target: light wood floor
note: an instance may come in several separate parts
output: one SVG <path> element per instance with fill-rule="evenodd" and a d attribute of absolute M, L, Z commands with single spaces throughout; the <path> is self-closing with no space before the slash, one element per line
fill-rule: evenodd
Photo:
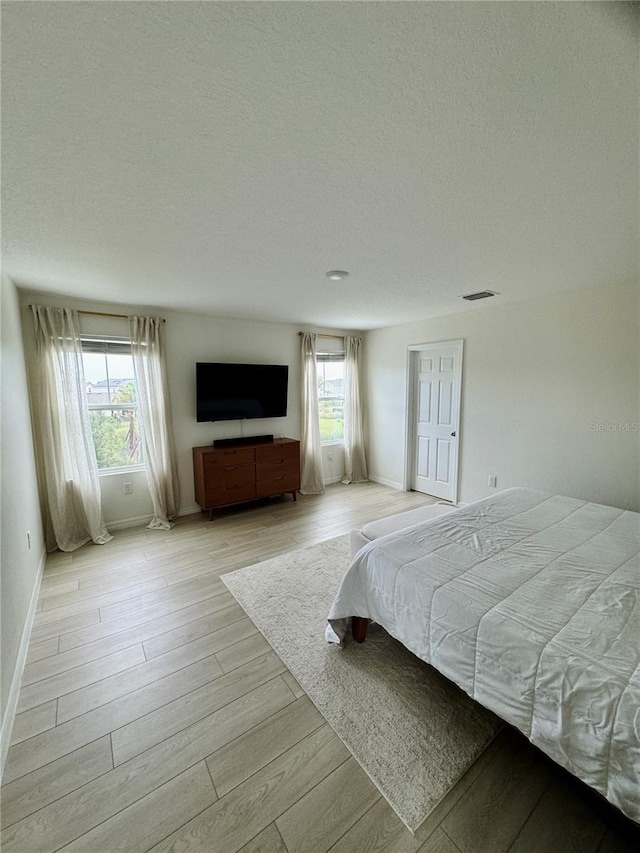
<path fill-rule="evenodd" d="M 224 512 L 213 522 L 200 515 L 180 519 L 173 531 L 130 530 L 119 532 L 107 546 L 87 546 L 73 554 L 55 553 L 47 563 L 2 789 L 2 853 L 34 853 L 38 851 L 182 851 L 210 853 L 372 853 L 376 851 L 451 853 L 620 852 L 640 849 L 640 838 L 620 815 L 565 774 L 507 728 L 436 809 L 415 838 L 403 826 L 221 582 L 221 573 L 349 531 L 363 522 L 430 502 L 418 493 L 402 493 L 374 484 L 332 486 L 320 497 L 285 498 Z"/>

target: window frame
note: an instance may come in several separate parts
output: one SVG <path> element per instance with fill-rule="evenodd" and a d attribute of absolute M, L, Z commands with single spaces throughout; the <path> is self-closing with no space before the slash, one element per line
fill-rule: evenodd
<path fill-rule="evenodd" d="M 316 372 L 320 363 L 341 363 L 345 366 L 346 354 L 344 350 L 316 350 Z M 320 395 L 320 389 L 318 386 L 318 405 L 322 401 L 335 401 L 342 404 L 343 418 L 343 426 L 344 424 L 344 410 L 346 403 L 346 395 L 340 396 L 330 395 Z M 343 438 L 321 439 L 320 443 L 322 447 L 340 445 L 344 445 L 345 438 L 343 433 Z M 343 368 L 343 382 L 347 381 Z"/>
<path fill-rule="evenodd" d="M 107 356 L 111 354 L 132 355 L 132 344 L 130 338 L 119 336 L 80 334 L 84 370 L 84 354 L 102 354 L 99 345 L 103 345 L 103 352 L 105 360 L 106 377 L 109 381 L 109 373 Z M 104 467 L 97 469 L 99 477 L 146 471 L 146 463 L 144 455 L 144 447 L 141 442 L 140 447 L 141 461 L 135 464 Z M 139 425 L 139 401 L 127 403 L 116 403 L 110 402 L 98 404 L 91 404 L 87 399 L 89 395 L 85 393 L 85 398 L 89 413 L 96 411 L 134 411 Z M 93 432 L 90 427 L 91 437 L 95 447 Z M 107 384 L 107 390 L 111 385 Z"/>

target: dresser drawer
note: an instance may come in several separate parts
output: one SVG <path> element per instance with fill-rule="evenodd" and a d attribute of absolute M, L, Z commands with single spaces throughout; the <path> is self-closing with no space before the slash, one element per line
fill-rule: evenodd
<path fill-rule="evenodd" d="M 256 486 L 254 481 L 248 483 L 223 485 L 212 488 L 207 488 L 205 495 L 205 508 L 224 506 L 229 504 L 252 500 L 256 498 Z"/>
<path fill-rule="evenodd" d="M 203 465 L 206 470 L 213 468 L 225 467 L 231 465 L 253 464 L 254 460 L 254 449 L 250 448 L 238 447 L 239 448 L 213 449 L 209 452 L 203 454 Z"/>
<path fill-rule="evenodd" d="M 232 464 L 221 467 L 207 469 L 205 473 L 205 489 L 208 491 L 213 488 L 238 484 L 254 483 L 255 477 L 255 464 L 238 465 Z"/>
<path fill-rule="evenodd" d="M 258 481 L 268 480 L 284 476 L 293 477 L 299 476 L 299 462 L 296 458 L 295 459 L 280 460 L 269 462 L 261 462 L 256 465 L 256 477 Z"/>
<path fill-rule="evenodd" d="M 270 479 L 260 480 L 256 483 L 256 489 L 257 497 L 266 497 L 296 490 L 299 486 L 299 474 L 287 475 L 283 474 Z"/>
<path fill-rule="evenodd" d="M 268 462 L 287 459 L 299 459 L 299 442 L 288 442 L 281 444 L 277 443 L 256 447 L 255 451 L 256 455 L 256 463 Z"/>

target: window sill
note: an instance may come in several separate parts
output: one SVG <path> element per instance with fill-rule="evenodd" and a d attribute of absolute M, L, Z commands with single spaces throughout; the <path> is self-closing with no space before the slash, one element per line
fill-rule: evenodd
<path fill-rule="evenodd" d="M 340 446 L 344 445 L 344 439 L 332 439 L 334 440 L 329 440 L 321 441 L 321 446 L 335 446 L 340 445 Z"/>
<path fill-rule="evenodd" d="M 127 474 L 137 472 L 146 472 L 146 465 L 136 465 L 134 466 L 124 466 L 115 468 L 101 469 L 98 470 L 98 477 Z"/>

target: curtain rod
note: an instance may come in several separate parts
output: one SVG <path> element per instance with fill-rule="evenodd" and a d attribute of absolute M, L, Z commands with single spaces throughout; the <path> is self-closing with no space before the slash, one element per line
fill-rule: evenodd
<path fill-rule="evenodd" d="M 342 340 L 344 340 L 344 336 L 336 335 L 330 335 L 318 333 L 316 337 L 332 338 Z M 297 335 L 301 336 L 306 333 L 299 331 Z"/>
<path fill-rule="evenodd" d="M 128 315 L 113 313 L 105 312 L 101 312 L 82 310 L 78 310 L 77 313 L 79 314 L 97 316 L 116 318 L 128 319 Z M 162 322 L 166 322 L 165 318 L 160 318 Z M 30 303 L 27 307 L 31 308 L 33 307 Z"/>

